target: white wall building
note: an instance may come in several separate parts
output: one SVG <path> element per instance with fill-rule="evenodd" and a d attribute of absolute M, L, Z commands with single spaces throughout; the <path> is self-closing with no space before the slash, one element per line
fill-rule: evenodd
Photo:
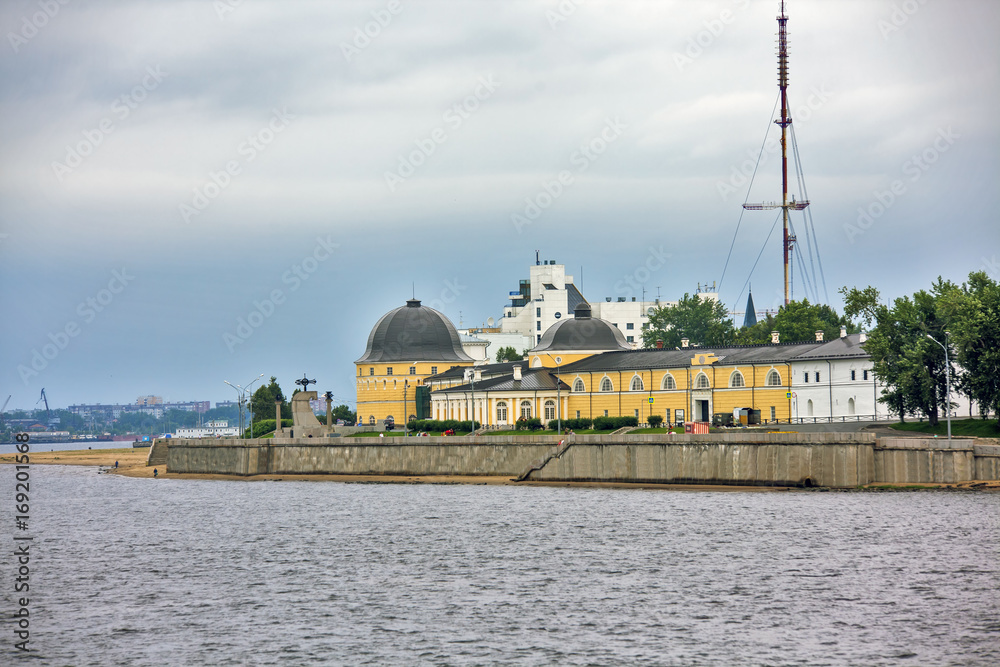
<path fill-rule="evenodd" d="M 198 427 L 182 428 L 177 429 L 175 436 L 178 438 L 204 438 L 227 437 L 235 437 L 240 435 L 238 426 L 230 426 L 227 420 L 217 420 L 207 422 L 202 426 Z"/>
<path fill-rule="evenodd" d="M 566 274 L 564 265 L 556 264 L 554 260 L 536 260 L 536 264 L 530 267 L 528 279 L 519 281 L 519 290 L 509 292 L 509 305 L 505 307 L 500 329 L 504 334 L 518 334 L 530 338 L 530 344 L 515 348 L 519 350 L 533 347 L 541 341 L 542 334 L 550 327 L 567 317 L 572 317 L 577 305 L 587 300 L 573 282 L 573 276 Z M 678 301 L 663 301 L 658 298 L 647 301 L 631 297 L 618 296 L 589 301 L 593 316 L 617 326 L 634 349 L 642 348 L 642 332 L 647 326 L 649 316 L 655 307 L 676 305 Z M 698 295 L 703 299 L 718 300 L 718 294 L 714 292 L 702 292 L 699 285 Z"/>

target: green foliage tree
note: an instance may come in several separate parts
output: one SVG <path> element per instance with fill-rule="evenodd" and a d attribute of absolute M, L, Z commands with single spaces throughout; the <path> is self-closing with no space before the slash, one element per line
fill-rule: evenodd
<path fill-rule="evenodd" d="M 720 302 L 685 294 L 676 306 L 663 306 L 656 308 L 649 318 L 648 327 L 643 332 L 643 345 L 647 348 L 655 348 L 657 340 L 662 340 L 666 348 L 680 347 L 682 338 L 687 338 L 690 344 L 703 346 L 732 344 L 735 340 L 736 332 L 732 322 L 728 317 L 725 306 Z"/>
<path fill-rule="evenodd" d="M 356 413 L 349 408 L 345 403 L 332 408 L 332 416 L 334 421 L 341 419 L 348 423 L 356 423 Z"/>
<path fill-rule="evenodd" d="M 927 416 L 932 426 L 938 423 L 940 411 L 948 409 L 944 353 L 938 345 L 927 338 L 928 333 L 943 344 L 948 344 L 944 332 L 948 327 L 947 315 L 939 307 L 958 287 L 939 278 L 930 292 L 920 290 L 911 297 L 896 298 L 891 307 L 882 303 L 877 289 L 869 287 L 862 290 L 842 288 L 840 292 L 845 298 L 845 314 L 850 318 L 859 317 L 869 326 L 873 325 L 864 348 L 872 360 L 875 375 L 885 386 L 879 399 L 903 420 L 907 412 L 920 412 Z"/>
<path fill-rule="evenodd" d="M 252 394 L 251 403 L 253 414 L 253 419 L 255 423 L 263 419 L 275 419 L 275 401 L 277 396 L 281 396 L 284 402 L 281 407 L 282 419 L 292 419 L 290 397 L 283 394 L 275 376 L 271 376 L 269 384 L 262 385 Z"/>
<path fill-rule="evenodd" d="M 523 355 L 518 353 L 513 346 L 499 348 L 497 352 L 496 359 L 498 363 L 509 362 L 514 362 L 522 360 Z"/>
<path fill-rule="evenodd" d="M 846 317 L 838 315 L 830 306 L 823 304 L 812 304 L 806 299 L 799 301 L 792 301 L 780 308 L 776 316 L 769 315 L 752 326 L 737 330 L 735 338 L 738 344 L 760 344 L 769 343 L 771 339 L 771 332 L 778 330 L 781 342 L 806 342 L 815 340 L 815 331 L 823 330 L 825 340 L 831 340 L 839 336 L 841 326 L 845 326 L 848 333 L 857 333 L 858 327 Z"/>
<path fill-rule="evenodd" d="M 949 291 L 940 299 L 939 308 L 943 320 L 949 322 L 950 343 L 954 345 L 957 353 L 957 361 L 962 370 L 957 382 L 958 388 L 971 399 L 978 403 L 981 414 L 985 418 L 992 412 L 1000 425 L 1000 284 L 983 272 L 973 272 L 960 288 Z"/>

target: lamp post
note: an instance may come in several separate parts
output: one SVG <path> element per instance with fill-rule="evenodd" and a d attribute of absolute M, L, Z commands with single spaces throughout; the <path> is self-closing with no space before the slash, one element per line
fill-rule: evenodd
<path fill-rule="evenodd" d="M 404 406 L 403 419 L 404 437 L 408 436 L 408 423 L 407 404 L 407 400 L 408 380 L 404 380 Z"/>
<path fill-rule="evenodd" d="M 560 373 L 561 357 L 557 356 L 553 358 L 551 354 L 545 353 L 548 356 L 555 362 L 557 370 L 556 385 L 557 383 L 557 432 L 562 435 L 561 420 L 561 381 L 559 377 Z"/>
<path fill-rule="evenodd" d="M 235 389 L 238 395 L 240 437 L 245 439 L 245 428 L 244 407 L 247 403 L 247 396 L 251 386 L 263 376 L 263 373 L 251 381 L 245 388 L 239 385 L 235 385 L 229 382 L 224 380 L 225 383 Z M 252 404 L 251 406 L 251 427 L 252 425 Z"/>
<path fill-rule="evenodd" d="M 946 366 L 946 409 L 947 429 L 949 446 L 951 442 L 950 398 L 950 367 L 947 348 L 946 346 L 942 344 L 929 334 L 925 336 L 940 346 L 944 351 Z M 950 333 L 945 330 L 946 342 Z"/>

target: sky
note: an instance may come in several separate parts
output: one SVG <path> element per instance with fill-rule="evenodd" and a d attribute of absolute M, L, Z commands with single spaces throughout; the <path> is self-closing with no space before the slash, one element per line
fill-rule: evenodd
<path fill-rule="evenodd" d="M 714 282 L 728 308 L 742 310 L 750 283 L 758 309 L 776 309 L 782 302 L 781 230 L 773 211 L 742 211 L 741 203 L 780 200 L 780 154 L 775 149 L 777 0 L 667 1 L 292 1 L 236 0 L 104 2 L 77 0 L 18 0 L 0 8 L 0 358 L 0 402 L 12 395 L 7 409 L 32 409 L 44 387 L 52 408 L 82 403 L 129 403 L 148 393 L 173 401 L 236 399 L 235 385 L 274 375 L 288 394 L 304 372 L 340 402 L 354 403 L 354 366 L 378 317 L 415 295 L 459 324 L 472 327 L 499 315 L 536 255 L 564 264 L 590 301 L 619 296 L 673 300 Z M 978 269 L 1000 279 L 997 110 L 1000 106 L 1000 4 L 992 0 L 789 0 L 790 108 L 813 223 L 794 217 L 803 270 L 793 262 L 793 297 L 818 299 L 842 310 L 839 288 L 874 285 L 887 300 L 928 288 L 938 275 L 959 282 Z"/>

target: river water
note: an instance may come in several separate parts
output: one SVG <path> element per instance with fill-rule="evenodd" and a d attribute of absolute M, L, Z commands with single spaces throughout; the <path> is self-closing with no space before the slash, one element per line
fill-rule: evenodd
<path fill-rule="evenodd" d="M 31 545 L 30 642 L 37 664 L 70 665 L 416 664 L 475 665 L 741 664 L 1000 665 L 1000 493 L 693 492 L 623 489 L 167 480 L 133 479 L 98 473 L 95 468 L 31 466 L 31 528 Z M 4 628 L 0 664 L 13 663 L 14 568 L 5 554 L 2 574 Z M 12 552 L 14 467 L 0 466 L 4 554 Z"/>

